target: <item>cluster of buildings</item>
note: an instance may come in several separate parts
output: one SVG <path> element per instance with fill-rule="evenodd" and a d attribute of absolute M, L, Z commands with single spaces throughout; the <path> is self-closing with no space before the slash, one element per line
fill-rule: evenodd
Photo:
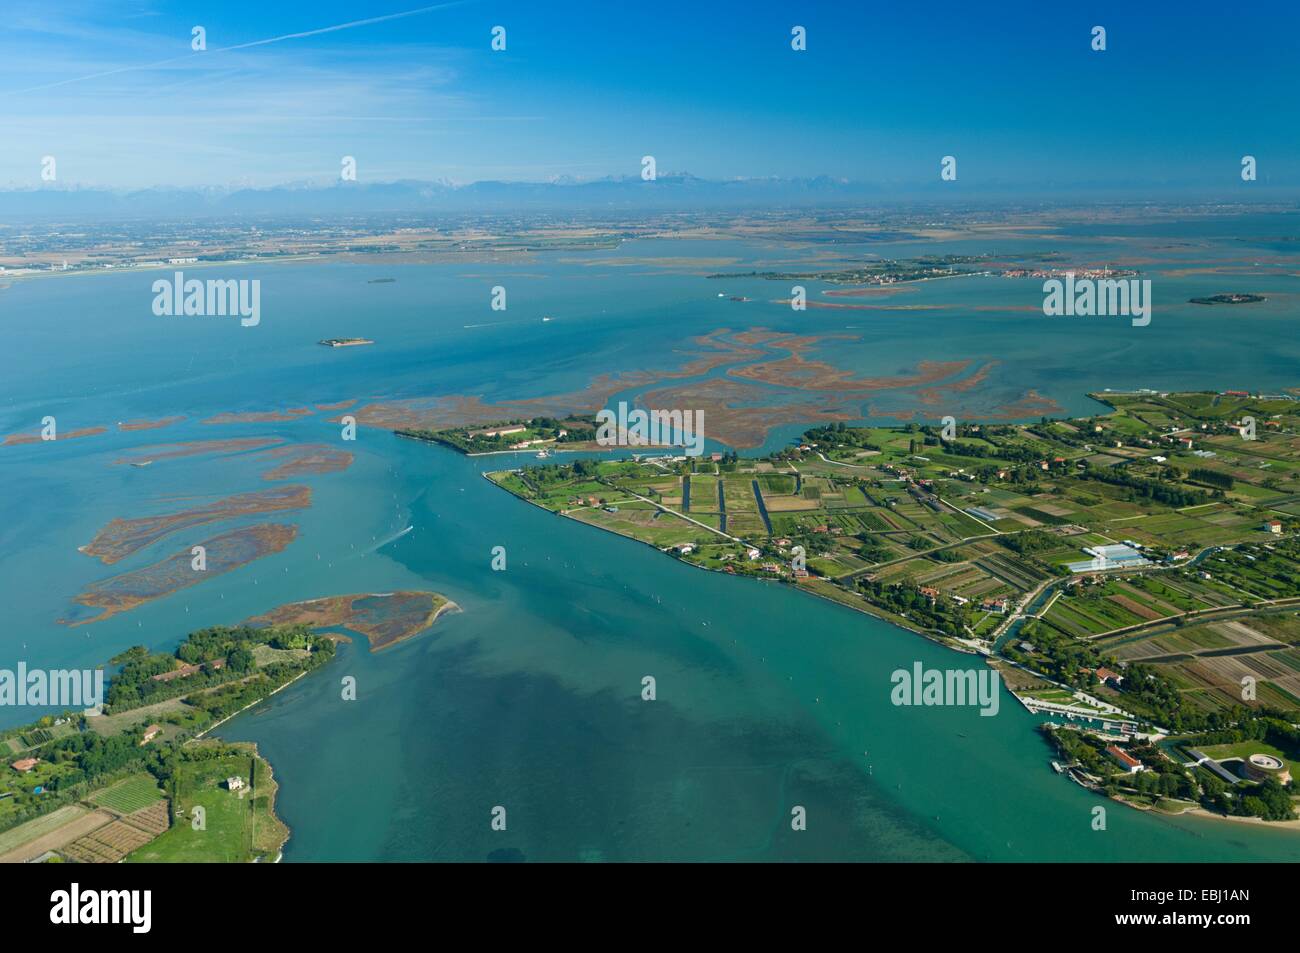
<path fill-rule="evenodd" d="M 167 672 L 154 675 L 150 677 L 152 681 L 167 682 L 177 679 L 190 677 L 202 669 L 203 664 L 184 664 L 177 668 Z M 214 671 L 222 669 L 226 660 L 218 658 L 205 663 Z"/>
<path fill-rule="evenodd" d="M 1129 278 L 1134 277 L 1139 273 L 1132 270 L 1114 269 L 1107 267 L 1101 268 L 1086 268 L 1074 270 L 1050 269 L 1035 269 L 1017 268 L 1004 270 L 1000 273 L 1002 277 L 1014 278 L 1060 279 L 1072 274 L 1076 280 L 1102 280 L 1116 278 Z"/>
<path fill-rule="evenodd" d="M 471 439 L 504 437 L 527 432 L 529 428 L 524 424 L 507 424 L 502 426 L 491 427 L 470 431 L 468 435 Z M 566 437 L 569 432 L 565 429 L 559 429 L 555 438 L 540 437 L 518 441 L 509 445 L 510 450 L 522 450 L 539 445 L 552 443 L 556 440 Z"/>
<path fill-rule="evenodd" d="M 1139 551 L 1143 546 L 1132 541 L 1126 541 L 1121 544 L 1112 544 L 1089 547 L 1084 547 L 1082 551 L 1092 556 L 1091 560 L 1068 563 L 1068 570 L 1073 573 L 1082 573 L 1118 569 L 1127 569 L 1150 565 L 1150 561 Z"/>
<path fill-rule="evenodd" d="M 471 431 L 468 435 L 472 438 L 507 436 L 513 434 L 525 432 L 527 427 L 521 424 L 512 424 Z"/>
<path fill-rule="evenodd" d="M 1285 763 L 1277 757 L 1263 753 L 1256 753 L 1242 759 L 1230 759 L 1219 761 L 1199 750 L 1194 748 L 1187 751 L 1197 765 L 1206 769 L 1230 785 L 1234 785 L 1243 779 L 1257 782 L 1261 782 L 1271 778 L 1284 785 L 1290 782 L 1291 776 Z M 1240 774 L 1234 773 L 1226 766 L 1234 760 L 1240 763 Z"/>
<path fill-rule="evenodd" d="M 571 506 L 581 506 L 585 505 L 593 507 L 600 507 L 605 511 L 609 513 L 619 513 L 619 507 L 614 504 L 606 504 L 603 499 L 592 496 L 586 497 L 570 497 L 567 503 Z"/>

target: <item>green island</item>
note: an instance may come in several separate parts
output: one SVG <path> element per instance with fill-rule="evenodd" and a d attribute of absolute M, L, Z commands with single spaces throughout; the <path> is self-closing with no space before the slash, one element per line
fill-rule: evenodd
<path fill-rule="evenodd" d="M 1140 808 L 1294 823 L 1300 701 L 1300 404 L 1291 395 L 1144 392 L 1092 394 L 1111 409 L 1091 417 L 1015 424 L 879 427 L 828 426 L 807 430 L 797 444 L 761 458 L 636 455 L 628 460 L 576 460 L 484 474 L 500 487 L 551 512 L 642 542 L 696 567 L 782 583 L 880 617 L 956 649 L 984 656 L 1027 710 L 1051 718 L 1042 728 L 1060 754 L 1053 767 L 1081 784 Z"/>
<path fill-rule="evenodd" d="M 517 419 L 486 424 L 431 430 L 403 428 L 395 431 L 399 436 L 439 443 L 471 456 L 482 454 L 535 450 L 544 456 L 557 447 L 570 450 L 594 449 L 598 424 L 595 420 L 573 417 L 560 420 L 548 417 L 537 417 L 529 419 Z"/>
<path fill-rule="evenodd" d="M 1205 305 L 1226 304 L 1256 303 L 1266 301 L 1266 296 L 1248 293 L 1229 293 L 1227 294 L 1218 294 L 1206 297 L 1196 297 L 1189 299 L 1189 303 Z"/>
<path fill-rule="evenodd" d="M 237 626 L 217 626 L 194 631 L 171 654 L 134 646 L 111 659 L 104 704 L 96 709 L 45 716 L 33 724 L 0 731 L 0 862 L 268 862 L 277 860 L 290 831 L 274 813 L 277 784 L 255 745 L 204 738 L 217 726 L 334 659 L 337 642 L 349 639 L 336 631 L 353 623 L 372 643 L 389 644 L 428 628 L 442 609 L 454 605 L 437 593 L 409 593 L 395 601 L 362 594 L 291 605 Z M 336 610 L 331 614 L 302 608 L 320 604 Z"/>
<path fill-rule="evenodd" d="M 51 860 L 110 862 L 138 859 L 236 861 L 274 861 L 289 832 L 273 812 L 275 788 L 269 767 L 253 747 L 203 739 L 204 733 L 333 658 L 335 639 L 302 626 L 214 627 L 194 632 L 172 653 L 151 653 L 139 645 L 110 660 L 119 669 L 110 679 L 102 712 L 66 713 L 0 733 L 8 763 L 0 777 L 0 861 Z M 202 821 L 186 810 L 198 805 L 207 813 Z"/>

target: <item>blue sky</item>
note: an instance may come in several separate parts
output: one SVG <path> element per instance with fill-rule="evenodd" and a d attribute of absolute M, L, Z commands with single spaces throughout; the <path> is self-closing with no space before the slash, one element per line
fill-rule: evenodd
<path fill-rule="evenodd" d="M 153 2 L 148 0 L 9 0 L 0 30 L 0 187 L 39 186 L 41 156 L 55 155 L 61 186 L 266 185 L 337 180 L 342 155 L 356 156 L 361 181 L 590 178 L 638 174 L 641 155 L 655 155 L 660 172 L 685 171 L 707 178 L 828 175 L 872 182 L 902 193 L 934 182 L 942 155 L 956 155 L 961 186 L 1044 196 L 1098 184 L 1159 192 L 1187 188 L 1240 192 L 1240 156 L 1256 155 L 1261 189 L 1300 186 L 1300 11 L 1285 3 L 906 3 L 510 2 L 474 0 L 321 33 L 310 31 L 417 10 L 419 2 Z M 808 30 L 807 52 L 790 50 L 790 28 L 797 23 Z M 206 28 L 208 51 L 190 52 L 191 27 Z M 1107 51 L 1090 51 L 1090 29 L 1107 27 Z M 494 25 L 507 28 L 507 51 L 489 49 Z M 298 32 L 310 35 L 245 46 Z"/>

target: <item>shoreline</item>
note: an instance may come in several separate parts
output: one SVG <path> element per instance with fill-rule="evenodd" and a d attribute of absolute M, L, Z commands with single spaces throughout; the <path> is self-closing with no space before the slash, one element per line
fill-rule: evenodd
<path fill-rule="evenodd" d="M 729 574 L 719 569 L 714 569 L 677 559 L 673 559 L 691 569 L 740 578 L 751 578 L 754 582 L 790 588 L 849 610 L 874 618 L 961 654 L 984 656 L 975 650 L 958 644 L 954 645 L 920 629 L 916 628 L 872 610 L 869 604 L 859 607 L 837 600 L 814 589 L 756 576 Z M 579 520 L 562 511 L 550 510 L 535 501 L 518 496 L 491 479 L 486 471 L 479 475 L 507 495 L 551 515 L 562 517 L 600 532 L 637 543 L 665 556 L 666 552 L 652 543 Z"/>
<path fill-rule="evenodd" d="M 357 639 L 364 639 L 368 652 L 375 653 L 428 632 L 444 612 L 463 612 L 463 608 L 439 592 L 394 590 L 386 592 L 367 592 L 319 597 L 283 605 L 261 615 L 250 618 L 246 623 L 258 626 L 293 624 L 305 624 L 330 641 L 351 643 Z M 403 597 L 417 596 L 430 597 L 430 608 L 418 619 L 411 622 L 416 628 L 406 627 L 397 637 L 389 638 L 373 624 L 359 618 L 359 613 L 353 611 L 353 604 L 363 598 L 386 598 L 394 596 Z M 315 610 L 319 607 L 327 614 L 324 618 Z M 433 599 L 441 600 L 437 605 L 433 606 Z M 344 630 L 347 634 L 328 630 Z M 295 610 L 287 615 L 286 610 Z"/>
<path fill-rule="evenodd" d="M 429 631 L 444 612 L 463 612 L 462 608 L 456 603 L 448 598 L 433 612 L 426 625 L 417 631 L 387 642 L 376 648 L 371 645 L 370 651 L 375 654 L 393 646 L 404 643 Z M 367 638 L 367 641 L 370 645 L 370 637 L 363 633 L 359 633 Z"/>
<path fill-rule="evenodd" d="M 397 430 L 390 430 L 394 435 L 401 438 L 443 447 L 467 458 L 478 458 L 505 455 L 532 454 L 536 458 L 535 448 L 511 449 L 491 451 L 469 452 L 447 442 L 427 437 L 417 436 Z M 624 447 L 604 447 L 588 442 L 568 448 L 561 449 L 559 444 L 546 444 L 548 456 L 560 453 L 598 453 L 628 449 Z M 652 447 L 648 450 L 669 450 L 673 447 Z"/>
<path fill-rule="evenodd" d="M 1098 785 L 1092 782 L 1087 782 L 1075 776 L 1071 770 L 1066 770 L 1065 776 L 1091 793 L 1106 800 L 1121 804 L 1131 809 L 1165 818 L 1191 817 L 1206 821 L 1222 821 L 1234 823 L 1247 823 L 1273 830 L 1282 830 L 1300 833 L 1300 817 L 1289 820 L 1277 821 L 1251 816 L 1219 814 L 1206 809 L 1198 804 L 1192 804 L 1179 811 L 1162 810 L 1155 805 L 1146 805 L 1137 803 L 1122 793 L 1109 795 Z M 1060 756 L 1064 754 L 1058 743 L 1052 742 L 1053 749 Z"/>
<path fill-rule="evenodd" d="M 306 669 L 262 698 L 251 703 L 223 718 L 186 741 L 184 745 L 189 745 L 200 740 L 230 720 L 266 701 L 316 669 Z M 275 792 L 271 794 L 267 811 L 285 828 L 285 837 L 276 850 L 276 856 L 270 863 L 277 864 L 283 861 L 284 849 L 293 834 L 293 830 L 275 810 L 275 804 L 279 790 L 279 782 L 275 781 Z M 428 631 L 445 611 L 458 612 L 463 611 L 457 603 L 448 599 L 435 610 L 427 625 L 418 632 L 404 638 L 393 641 L 371 651 L 375 653 Z M 274 766 L 269 759 L 261 755 L 256 741 L 250 742 L 254 753 L 266 766 L 270 779 L 275 780 Z"/>
<path fill-rule="evenodd" d="M 284 828 L 284 837 L 275 849 L 275 856 L 271 863 L 277 864 L 282 861 L 285 847 L 292 836 L 292 830 L 287 823 L 275 810 L 280 788 L 279 782 L 275 778 L 274 767 L 270 760 L 261 755 L 257 742 L 250 742 L 254 757 L 258 758 L 266 767 L 268 779 L 273 785 L 273 789 L 267 797 L 267 810 L 270 816 Z M 253 863 L 260 862 L 255 857 Z"/>
<path fill-rule="evenodd" d="M 184 744 L 188 744 L 200 740 L 220 726 L 243 712 L 264 702 L 306 675 L 315 669 L 308 669 L 301 672 L 285 683 L 265 696 L 254 701 L 225 717 L 187 740 Z"/>
<path fill-rule="evenodd" d="M 1174 812 L 1162 810 L 1154 806 L 1146 806 L 1134 803 L 1120 796 L 1109 796 L 1102 794 L 1105 799 L 1117 802 L 1135 810 L 1169 818 L 1188 816 L 1210 821 L 1220 821 L 1232 823 L 1245 823 L 1257 826 L 1263 826 L 1271 830 L 1280 829 L 1300 833 L 1300 818 L 1282 821 L 1272 821 L 1257 817 L 1219 814 L 1207 810 L 1199 805 L 1187 807 L 1183 810 Z"/>

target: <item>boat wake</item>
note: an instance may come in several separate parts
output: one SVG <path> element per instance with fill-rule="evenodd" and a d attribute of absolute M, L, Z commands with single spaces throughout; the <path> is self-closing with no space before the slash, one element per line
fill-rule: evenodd
<path fill-rule="evenodd" d="M 374 552 L 392 543 L 413 531 L 413 525 L 408 525 L 407 527 L 378 543 L 371 548 L 370 552 Z"/>

